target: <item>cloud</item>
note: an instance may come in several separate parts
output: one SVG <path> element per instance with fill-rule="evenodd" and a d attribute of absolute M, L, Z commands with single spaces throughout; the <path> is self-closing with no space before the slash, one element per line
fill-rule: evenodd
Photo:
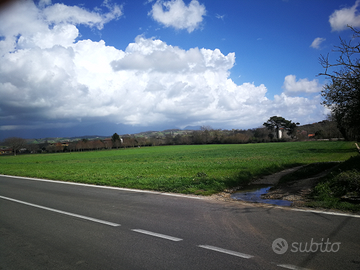
<path fill-rule="evenodd" d="M 357 9 L 360 3 L 360 1 L 358 0 L 357 0 L 353 6 L 349 8 L 344 8 L 339 10 L 335 10 L 333 14 L 330 15 L 329 20 L 332 30 L 333 31 L 341 31 L 347 29 L 347 25 L 354 27 L 359 27 L 360 25 L 360 16 Z"/>
<path fill-rule="evenodd" d="M 219 19 L 224 20 L 225 15 L 226 14 L 222 15 L 217 14 L 215 15 L 217 19 Z"/>
<path fill-rule="evenodd" d="M 296 76 L 294 75 L 287 75 L 284 81 L 283 88 L 288 95 L 291 95 L 301 93 L 317 93 L 321 91 L 322 87 L 316 79 L 310 81 L 307 79 L 300 79 L 296 82 Z"/>
<path fill-rule="evenodd" d="M 42 12 L 48 22 L 56 24 L 62 23 L 73 24 L 73 25 L 82 24 L 92 27 L 97 27 L 100 31 L 105 24 L 112 20 L 119 18 L 122 14 L 121 7 L 115 4 L 112 5 L 109 1 L 105 0 L 102 5 L 106 7 L 111 11 L 102 14 L 98 12 L 92 11 L 88 11 L 82 8 L 75 6 L 67 6 L 63 4 L 58 3 L 47 7 Z"/>
<path fill-rule="evenodd" d="M 52 4 L 52 1 L 50 0 L 40 0 L 38 4 L 39 7 L 44 8 L 44 7 Z"/>
<path fill-rule="evenodd" d="M 195 48 L 185 49 L 170 45 L 159 39 L 139 36 L 123 50 L 107 45 L 104 41 L 80 40 L 77 25 L 81 22 L 86 25 L 96 27 L 102 23 L 96 18 L 103 18 L 103 24 L 107 19 L 103 13 L 97 12 L 98 16 L 93 17 L 93 12 L 79 12 L 79 18 L 65 16 L 61 19 L 49 19 L 45 10 L 54 6 L 50 4 L 44 8 L 35 5 L 30 1 L 25 1 L 12 7 L 12 16 L 0 16 L 0 36 L 5 37 L 0 42 L 0 130 L 21 130 L 41 127 L 45 128 L 74 127 L 84 123 L 107 123 L 115 125 L 130 125 L 134 127 L 179 127 L 205 125 L 221 128 L 238 128 L 255 127 L 262 124 L 269 116 L 278 115 L 300 122 L 305 118 L 312 122 L 322 119 L 323 109 L 318 96 L 312 98 L 296 97 L 289 95 L 301 91 L 312 92 L 318 87 L 317 82 L 304 79 L 297 81 L 294 75 L 286 76 L 284 84 L 285 92 L 270 99 L 266 97 L 267 89 L 265 85 L 246 82 L 238 86 L 230 77 L 230 71 L 235 64 L 235 53 L 225 55 L 218 49 Z M 82 19 L 86 13 L 93 21 Z M 71 11 L 78 12 L 77 8 Z"/>
<path fill-rule="evenodd" d="M 186 29 L 190 33 L 199 27 L 203 20 L 203 16 L 205 16 L 206 12 L 205 6 L 201 4 L 196 0 L 191 1 L 188 6 L 181 0 L 173 0 L 169 1 L 157 0 L 155 4 L 152 6 L 152 10 L 148 13 L 150 14 L 154 20 L 162 24 L 166 27 L 173 27 L 176 29 Z"/>
<path fill-rule="evenodd" d="M 317 49 L 319 49 L 322 42 L 323 42 L 327 39 L 318 37 L 314 39 L 314 40 L 310 46 L 311 47 Z"/>
<path fill-rule="evenodd" d="M 75 6 L 68 6 L 61 4 L 49 5 L 52 1 L 41 1 L 39 8 L 31 1 L 20 0 L 14 2 L 11 6 L 0 11 L 0 36 L 6 36 L 6 40 L 0 40 L 0 50 L 6 52 L 14 50 L 17 48 L 28 48 L 38 46 L 41 48 L 50 48 L 55 45 L 67 46 L 71 45 L 78 36 L 79 32 L 75 25 L 80 24 L 101 29 L 107 23 L 112 20 L 117 19 L 122 15 L 121 8 L 117 5 L 112 5 L 106 1 L 103 3 L 111 10 L 106 13 L 88 11 L 82 8 Z"/>
<path fill-rule="evenodd" d="M 139 35 L 134 42 L 127 47 L 125 56 L 118 60 L 111 62 L 111 65 L 115 71 L 124 70 L 138 70 L 151 72 L 172 73 L 188 73 L 202 73 L 202 72 L 215 70 L 217 72 L 221 71 L 226 73 L 228 69 L 232 68 L 235 62 L 235 57 L 234 53 L 229 53 L 226 57 L 221 53 L 219 49 L 212 50 L 193 48 L 186 51 L 177 47 L 170 46 L 160 40 L 147 39 Z"/>

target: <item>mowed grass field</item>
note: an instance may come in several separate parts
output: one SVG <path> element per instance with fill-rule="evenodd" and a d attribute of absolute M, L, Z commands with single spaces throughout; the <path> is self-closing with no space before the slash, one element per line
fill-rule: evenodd
<path fill-rule="evenodd" d="M 166 146 L 135 148 L 127 149 L 48 154 L 35 154 L 12 156 L 0 156 L 0 174 L 23 176 L 101 185 L 182 193 L 209 195 L 226 189 L 244 184 L 255 178 L 277 172 L 290 167 L 318 162 L 344 161 L 353 156 L 358 155 L 354 143 L 339 141 L 330 142 L 298 142 L 254 144 Z"/>

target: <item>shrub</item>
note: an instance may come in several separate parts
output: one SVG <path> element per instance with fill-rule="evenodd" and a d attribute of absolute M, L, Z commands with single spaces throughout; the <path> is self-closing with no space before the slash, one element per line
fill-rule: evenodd
<path fill-rule="evenodd" d="M 360 205 L 353 204 L 357 200 L 350 202 L 345 202 L 343 198 L 350 197 L 360 197 L 360 156 L 355 156 L 342 163 L 339 167 L 324 178 L 317 184 L 312 193 L 313 197 L 316 201 L 309 204 L 309 206 L 313 206 L 330 208 L 334 208 L 343 210 L 360 211 Z"/>
<path fill-rule="evenodd" d="M 359 194 L 360 196 L 360 172 L 354 169 L 354 170 L 342 172 L 332 179 L 329 184 L 329 187 L 332 191 L 335 197 L 340 197 L 348 193 Z"/>

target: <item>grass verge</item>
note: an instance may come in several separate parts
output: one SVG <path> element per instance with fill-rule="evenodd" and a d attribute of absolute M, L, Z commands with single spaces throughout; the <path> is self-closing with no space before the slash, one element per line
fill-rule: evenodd
<path fill-rule="evenodd" d="M 327 176 L 323 177 L 315 187 L 311 195 L 312 201 L 308 203 L 308 206 L 313 207 L 317 207 L 336 209 L 356 212 L 360 211 L 360 155 L 353 157 L 342 163 L 335 169 L 330 172 Z"/>

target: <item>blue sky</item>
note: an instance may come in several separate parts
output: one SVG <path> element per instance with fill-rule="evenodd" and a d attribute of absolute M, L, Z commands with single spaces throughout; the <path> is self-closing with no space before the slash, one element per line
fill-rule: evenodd
<path fill-rule="evenodd" d="M 320 92 L 326 78 L 317 76 L 323 70 L 319 63 L 319 55 L 329 53 L 339 42 L 339 37 L 350 40 L 352 33 L 345 25 L 360 26 L 359 1 L 318 0 L 314 1 L 290 0 L 171 0 L 152 0 L 60 1 L 42 0 L 38 1 L 16 1 L 0 11 L 0 51 L 2 59 L 0 66 L 0 139 L 10 136 L 30 137 L 96 135 L 110 135 L 115 132 L 122 134 L 143 131 L 206 125 L 223 129 L 243 129 L 260 127 L 270 116 L 277 115 L 304 124 L 325 120 L 328 110 L 322 106 Z M 336 54 L 331 54 L 332 59 L 336 60 Z"/>

